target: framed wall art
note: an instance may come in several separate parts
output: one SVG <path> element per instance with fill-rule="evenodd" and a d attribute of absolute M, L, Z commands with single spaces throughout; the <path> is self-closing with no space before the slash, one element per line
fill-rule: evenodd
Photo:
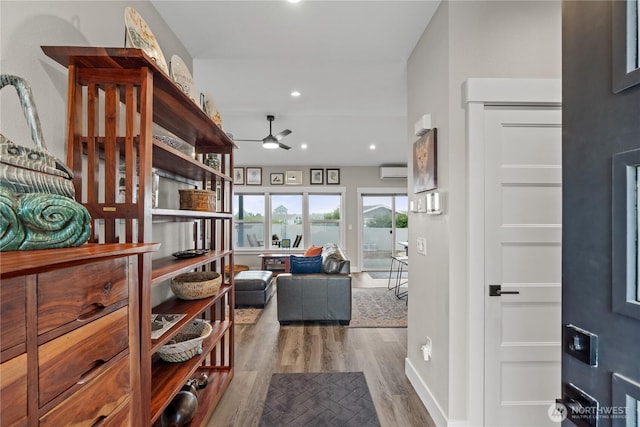
<path fill-rule="evenodd" d="M 331 169 L 327 168 L 326 171 L 327 184 L 333 185 L 337 185 L 340 184 L 340 169 Z"/>
<path fill-rule="evenodd" d="M 436 130 L 434 127 L 413 144 L 413 193 L 419 193 L 437 188 L 437 169 Z"/>
<path fill-rule="evenodd" d="M 302 183 L 302 171 L 286 171 L 285 174 L 285 183 L 288 185 L 301 185 Z"/>
<path fill-rule="evenodd" d="M 244 177 L 244 168 L 242 167 L 234 167 L 233 174 L 233 184 L 236 185 L 244 185 L 245 182 Z"/>
<path fill-rule="evenodd" d="M 322 169 L 316 169 L 312 168 L 311 170 L 310 168 L 310 184 L 315 185 L 320 185 L 324 184 L 324 170 Z"/>
<path fill-rule="evenodd" d="M 284 183 L 284 173 L 271 173 L 270 176 L 270 184 L 273 185 L 283 185 Z"/>
<path fill-rule="evenodd" d="M 262 168 L 260 167 L 247 167 L 246 170 L 246 184 L 249 185 L 262 185 Z"/>

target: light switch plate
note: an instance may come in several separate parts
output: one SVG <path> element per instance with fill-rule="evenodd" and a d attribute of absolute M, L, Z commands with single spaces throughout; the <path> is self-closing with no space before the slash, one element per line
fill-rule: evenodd
<path fill-rule="evenodd" d="M 426 257 L 427 251 L 427 245 L 426 238 L 424 237 L 418 237 L 416 243 L 416 250 L 418 254 L 425 255 Z"/>

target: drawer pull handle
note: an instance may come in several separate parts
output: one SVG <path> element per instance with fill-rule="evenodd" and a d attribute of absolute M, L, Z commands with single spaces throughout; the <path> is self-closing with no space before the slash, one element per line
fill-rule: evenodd
<path fill-rule="evenodd" d="M 103 285 L 103 291 L 105 294 L 109 294 L 112 288 L 112 283 L 113 282 L 109 281 Z"/>
<path fill-rule="evenodd" d="M 77 317 L 77 320 L 83 322 L 89 320 L 90 320 L 96 317 L 105 309 L 105 305 L 104 305 L 100 303 L 94 303 L 87 306 L 90 309 Z"/>
<path fill-rule="evenodd" d="M 96 360 L 88 370 L 80 376 L 80 378 L 77 382 L 77 384 L 81 385 L 86 383 L 96 376 L 101 367 L 106 363 L 104 360 L 98 359 L 100 360 Z"/>
<path fill-rule="evenodd" d="M 92 427 L 97 427 L 104 424 L 105 421 L 107 417 L 106 415 L 100 415 L 97 420 L 92 424 Z"/>

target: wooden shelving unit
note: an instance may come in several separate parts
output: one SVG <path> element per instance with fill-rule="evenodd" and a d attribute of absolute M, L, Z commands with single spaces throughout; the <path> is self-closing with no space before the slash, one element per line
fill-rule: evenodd
<path fill-rule="evenodd" d="M 190 302 L 172 298 L 152 308 L 151 295 L 155 287 L 182 273 L 197 270 L 224 271 L 225 266 L 233 266 L 232 225 L 232 179 L 234 143 L 154 62 L 139 49 L 91 47 L 44 46 L 45 54 L 67 68 L 69 77 L 68 104 L 67 163 L 75 175 L 76 198 L 88 209 L 94 221 L 94 234 L 92 241 L 96 243 L 149 242 L 160 240 L 153 232 L 153 223 L 173 224 L 191 229 L 193 248 L 210 249 L 205 255 L 188 259 L 168 257 L 153 260 L 151 254 L 138 255 L 139 290 L 140 390 L 143 425 L 158 425 L 161 414 L 186 381 L 203 370 L 209 374 L 209 385 L 199 393 L 199 409 L 191 425 L 205 425 L 234 375 L 233 277 L 229 278 L 214 297 Z M 162 176 L 193 188 L 218 190 L 220 196 L 216 212 L 191 211 L 152 206 L 152 171 L 162 171 Z M 186 324 L 198 317 L 212 321 L 214 332 L 203 344 L 202 354 L 182 363 L 165 363 L 154 354 Z M 186 316 L 158 340 L 151 340 L 151 313 L 180 313 Z M 153 138 L 154 126 L 159 126 L 193 147 L 195 158 Z M 214 152 L 221 157 L 221 169 L 216 171 L 197 159 Z"/>

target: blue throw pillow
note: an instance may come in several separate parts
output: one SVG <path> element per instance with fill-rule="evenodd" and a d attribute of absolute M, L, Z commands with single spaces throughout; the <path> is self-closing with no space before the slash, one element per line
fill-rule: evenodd
<path fill-rule="evenodd" d="M 294 256 L 290 256 L 290 272 L 293 274 L 304 274 L 321 273 L 322 269 L 322 255 L 312 257 Z"/>

